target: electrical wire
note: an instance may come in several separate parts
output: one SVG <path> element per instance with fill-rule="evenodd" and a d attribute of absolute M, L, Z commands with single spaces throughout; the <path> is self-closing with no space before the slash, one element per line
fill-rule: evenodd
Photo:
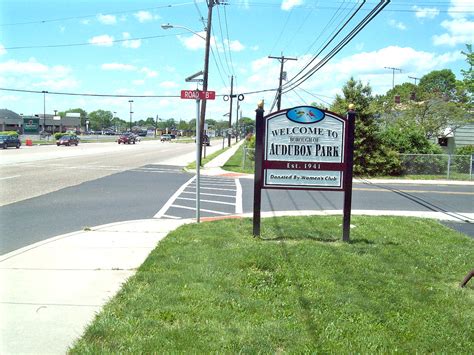
<path fill-rule="evenodd" d="M 362 2 L 349 18 L 348 18 L 336 33 L 332 35 L 332 36 L 329 41 L 326 42 L 326 43 L 318 52 L 309 63 L 308 63 L 292 78 L 284 85 L 282 86 L 289 86 L 294 81 L 298 81 L 297 77 L 305 71 L 317 58 L 334 40 L 339 34 L 350 22 L 354 17 L 361 9 L 364 5 L 366 1 L 367 0 L 363 0 Z"/>
<path fill-rule="evenodd" d="M 10 23 L 6 23 L 0 24 L 0 27 L 9 26 L 25 25 L 36 24 L 43 24 L 51 22 L 67 21 L 72 20 L 79 19 L 92 18 L 96 18 L 100 13 L 99 14 L 76 16 L 65 17 L 52 19 L 39 20 L 22 22 Z M 191 2 L 186 2 L 184 3 L 163 5 L 154 7 L 137 9 L 124 11 L 110 12 L 105 13 L 108 15 L 116 15 L 136 12 L 139 11 L 146 11 L 167 8 L 183 6 L 188 5 L 193 3 Z"/>
<path fill-rule="evenodd" d="M 225 5 L 224 7 L 224 14 L 226 33 L 227 37 L 227 41 L 229 52 L 229 57 L 232 70 L 232 74 L 235 75 L 235 69 L 233 64 L 231 47 L 230 46 L 229 29 L 227 18 L 226 9 Z"/>
<path fill-rule="evenodd" d="M 188 33 L 179 33 L 160 35 L 147 36 L 143 37 L 138 37 L 108 41 L 98 42 L 86 42 L 78 43 L 60 44 L 40 45 L 26 46 L 6 47 L 3 49 L 8 50 L 31 49 L 40 48 L 57 48 L 70 47 L 81 46 L 96 45 L 114 43 L 120 43 L 130 41 L 151 39 L 168 37 L 173 36 L 185 35 Z"/>
<path fill-rule="evenodd" d="M 384 9 L 390 2 L 390 0 L 381 0 L 364 19 L 360 21 L 358 25 L 331 51 L 307 73 L 302 77 L 295 82 L 290 85 L 286 86 L 284 92 L 282 89 L 282 93 L 285 93 L 297 87 L 310 78 L 317 71 L 321 68 L 333 57 L 349 43 L 354 37 Z"/>
<path fill-rule="evenodd" d="M 221 8 L 217 7 L 217 11 L 219 27 L 222 40 L 222 47 L 224 55 L 227 68 L 229 74 L 232 73 L 232 72 L 229 65 L 229 59 L 227 58 L 226 47 L 224 41 L 224 35 L 222 29 L 222 25 L 220 15 L 220 9 Z"/>

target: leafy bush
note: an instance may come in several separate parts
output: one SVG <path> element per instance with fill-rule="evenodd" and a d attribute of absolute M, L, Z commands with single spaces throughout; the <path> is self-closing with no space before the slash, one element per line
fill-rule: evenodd
<path fill-rule="evenodd" d="M 58 140 L 65 135 L 67 134 L 65 133 L 57 132 L 59 133 L 55 133 L 54 136 L 55 139 Z"/>
<path fill-rule="evenodd" d="M 474 145 L 466 145 L 468 146 L 461 147 L 456 149 L 455 152 L 456 156 L 454 157 L 453 168 L 456 172 L 463 173 L 469 173 L 470 169 L 471 159 L 471 155 L 474 155 Z"/>
<path fill-rule="evenodd" d="M 14 131 L 0 131 L 0 135 L 7 135 L 14 136 L 18 136 L 18 132 Z"/>

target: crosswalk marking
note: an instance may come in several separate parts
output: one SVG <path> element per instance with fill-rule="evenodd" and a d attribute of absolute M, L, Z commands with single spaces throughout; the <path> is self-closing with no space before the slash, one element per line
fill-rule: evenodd
<path fill-rule="evenodd" d="M 200 181 L 201 197 L 200 202 L 206 204 L 212 208 L 200 208 L 201 212 L 213 215 L 220 215 L 224 216 L 242 212 L 242 188 L 238 179 L 220 178 L 204 178 Z M 194 176 L 179 188 L 154 217 L 155 218 L 171 218 L 173 219 L 186 218 L 186 213 L 182 212 L 180 214 L 179 210 L 188 210 L 195 211 L 197 207 L 183 204 L 187 201 L 196 201 L 196 176 Z M 229 207 L 225 208 L 225 206 L 231 206 L 231 211 Z M 182 201 L 181 205 L 178 201 Z"/>

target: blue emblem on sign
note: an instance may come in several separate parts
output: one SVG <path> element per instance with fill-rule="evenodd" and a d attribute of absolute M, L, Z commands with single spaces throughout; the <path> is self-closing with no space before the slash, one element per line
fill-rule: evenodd
<path fill-rule="evenodd" d="M 300 107 L 296 107 L 287 111 L 286 115 L 288 119 L 294 122 L 299 123 L 306 124 L 315 123 L 323 120 L 325 116 L 324 112 L 314 107 L 310 106 L 302 106 Z"/>

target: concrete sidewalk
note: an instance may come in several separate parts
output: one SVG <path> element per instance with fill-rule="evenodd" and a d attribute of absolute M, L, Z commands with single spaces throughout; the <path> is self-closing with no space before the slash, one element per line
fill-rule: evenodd
<path fill-rule="evenodd" d="M 81 336 L 86 325 L 92 321 L 94 316 L 109 299 L 115 295 L 125 281 L 133 274 L 159 242 L 172 230 L 183 224 L 192 222 L 192 220 L 166 220 L 152 219 L 110 224 L 49 239 L 4 255 L 0 256 L 0 354 L 64 354 L 75 339 Z"/>
<path fill-rule="evenodd" d="M 108 300 L 120 290 L 122 284 L 134 273 L 160 241 L 171 231 L 183 224 L 195 222 L 191 220 L 177 220 L 148 219 L 109 224 L 52 238 L 0 256 L 0 354 L 64 354 L 77 338 L 81 336 L 85 328 Z M 206 165 L 202 170 L 205 175 L 245 176 L 229 172 L 220 169 L 243 142 L 243 140 Z M 340 214 L 341 211 L 290 211 L 284 212 L 262 214 L 262 217 L 275 215 Z M 391 215 L 404 215 L 402 211 L 353 211 L 354 214 Z M 443 214 L 416 212 L 409 212 L 407 215 L 439 219 L 448 216 Z M 248 178 L 254 176 L 245 174 Z"/>

